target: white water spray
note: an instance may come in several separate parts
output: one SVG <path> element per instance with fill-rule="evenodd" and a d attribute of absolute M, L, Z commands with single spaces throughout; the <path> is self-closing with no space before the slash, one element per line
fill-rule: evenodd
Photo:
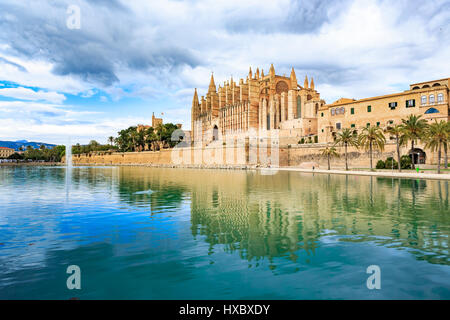
<path fill-rule="evenodd" d="M 70 141 L 69 139 L 65 146 L 65 154 L 66 170 L 65 174 L 66 192 L 66 201 L 70 200 L 69 199 L 71 181 L 72 169 L 72 147 Z"/>
<path fill-rule="evenodd" d="M 67 168 L 72 168 L 72 147 L 70 142 L 68 142 L 65 146 L 65 160 Z"/>

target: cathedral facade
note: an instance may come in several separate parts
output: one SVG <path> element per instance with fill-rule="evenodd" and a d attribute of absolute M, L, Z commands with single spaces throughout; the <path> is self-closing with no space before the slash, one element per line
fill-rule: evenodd
<path fill-rule="evenodd" d="M 293 67 L 289 77 L 276 75 L 274 66 L 272 64 L 268 74 L 264 76 L 264 71 L 258 68 L 254 74 L 250 69 L 245 81 L 241 78 L 238 83 L 231 79 L 216 87 L 213 75 L 211 77 L 208 92 L 199 98 L 196 88 L 194 94 L 191 112 L 191 136 L 194 141 L 207 145 L 216 140 L 222 141 L 226 135 L 253 132 L 258 133 L 277 130 L 280 138 L 293 139 L 297 144 L 298 138 L 317 134 L 318 111 L 325 103 L 315 89 L 314 80 L 309 81 L 306 76 L 302 87 L 298 83 Z"/>

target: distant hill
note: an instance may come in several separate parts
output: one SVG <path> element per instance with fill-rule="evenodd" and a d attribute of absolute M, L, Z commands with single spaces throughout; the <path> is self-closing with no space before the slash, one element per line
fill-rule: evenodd
<path fill-rule="evenodd" d="M 0 147 L 5 147 L 15 149 L 17 152 L 22 145 L 24 149 L 25 150 L 27 146 L 30 146 L 36 149 L 36 148 L 40 148 L 41 145 L 45 145 L 45 147 L 50 149 L 56 146 L 57 145 L 39 142 L 29 142 L 26 140 L 20 140 L 16 141 L 0 141 Z"/>

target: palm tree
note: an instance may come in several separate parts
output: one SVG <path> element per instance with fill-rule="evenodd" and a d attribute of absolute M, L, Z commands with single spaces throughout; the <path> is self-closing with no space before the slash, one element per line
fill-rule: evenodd
<path fill-rule="evenodd" d="M 146 130 L 145 135 L 145 142 L 149 147 L 150 150 L 155 151 L 156 151 L 156 148 L 155 143 L 157 140 L 158 139 L 154 129 L 153 127 L 150 127 Z"/>
<path fill-rule="evenodd" d="M 438 174 L 440 174 L 441 158 L 441 150 L 442 146 L 448 143 L 449 139 L 449 134 L 447 126 L 447 121 L 443 121 L 437 122 L 437 121 L 429 126 L 426 133 L 426 142 L 425 147 L 430 149 L 432 151 L 438 151 Z"/>
<path fill-rule="evenodd" d="M 448 149 L 450 146 L 450 138 L 449 139 L 443 146 L 444 146 L 444 166 L 446 170 L 448 167 Z M 450 137 L 450 126 L 450 122 L 447 122 L 447 128 L 448 136 Z"/>
<path fill-rule="evenodd" d="M 414 151 L 414 145 L 417 140 L 421 140 L 424 136 L 425 131 L 428 126 L 426 119 L 421 119 L 421 115 L 417 116 L 415 115 L 411 115 L 406 119 L 402 119 L 403 129 L 405 136 L 406 141 L 411 140 L 411 150 Z M 412 169 L 415 169 L 414 161 L 412 161 Z"/>
<path fill-rule="evenodd" d="M 322 156 L 327 157 L 328 166 L 328 170 L 330 170 L 330 159 L 335 157 L 335 158 L 339 157 L 339 156 L 338 152 L 337 152 L 335 147 L 326 147 L 326 148 L 322 150 Z"/>
<path fill-rule="evenodd" d="M 385 131 L 395 137 L 396 145 L 398 167 L 398 171 L 401 172 L 401 161 L 400 146 L 402 146 L 405 142 L 405 140 L 404 129 L 402 125 L 397 125 L 393 126 L 389 126 Z"/>
<path fill-rule="evenodd" d="M 114 137 L 112 136 L 111 135 L 108 139 L 109 142 L 112 147 L 114 142 Z"/>
<path fill-rule="evenodd" d="M 370 161 L 370 169 L 373 170 L 373 149 L 378 149 L 383 152 L 386 140 L 384 135 L 382 129 L 377 126 L 370 126 L 364 128 L 359 136 L 359 145 L 363 146 L 367 150 L 369 151 Z"/>
<path fill-rule="evenodd" d="M 348 128 L 344 128 L 343 130 L 338 133 L 335 140 L 335 144 L 340 144 L 344 146 L 345 150 L 345 165 L 347 171 L 348 169 L 348 158 L 347 147 L 350 146 L 358 147 L 359 146 L 357 138 L 356 132 L 351 130 Z"/>

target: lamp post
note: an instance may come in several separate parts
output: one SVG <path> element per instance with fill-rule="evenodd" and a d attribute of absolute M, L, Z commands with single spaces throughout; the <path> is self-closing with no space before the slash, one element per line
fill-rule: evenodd
<path fill-rule="evenodd" d="M 393 170 L 394 156 L 394 152 L 391 152 L 392 159 L 391 164 L 391 168 L 393 174 Z"/>
<path fill-rule="evenodd" d="M 417 158 L 417 164 L 416 169 L 417 167 L 417 172 L 418 174 L 420 169 L 419 166 L 419 158 L 420 154 L 421 153 L 417 152 L 418 157 Z"/>

